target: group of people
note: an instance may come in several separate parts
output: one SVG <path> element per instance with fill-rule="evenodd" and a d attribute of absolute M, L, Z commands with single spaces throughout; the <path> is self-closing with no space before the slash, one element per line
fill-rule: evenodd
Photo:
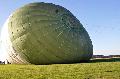
<path fill-rule="evenodd" d="M 5 61 L 0 61 L 0 64 L 5 64 Z"/>
<path fill-rule="evenodd" d="M 7 60 L 5 61 L 0 61 L 0 64 L 12 64 Z"/>

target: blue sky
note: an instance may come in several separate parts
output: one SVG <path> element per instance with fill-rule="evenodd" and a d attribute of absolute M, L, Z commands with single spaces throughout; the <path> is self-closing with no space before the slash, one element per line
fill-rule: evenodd
<path fill-rule="evenodd" d="M 4 0 L 0 2 L 0 28 L 1 28 L 8 17 L 13 11 L 22 6 L 29 3 L 34 2 L 47 2 L 52 3 L 63 6 L 64 7 L 71 11 L 80 21 L 86 29 L 88 32 L 93 43 L 94 49 L 94 54 L 102 54 L 106 55 L 113 54 L 120 54 L 120 20 L 120 0 Z"/>

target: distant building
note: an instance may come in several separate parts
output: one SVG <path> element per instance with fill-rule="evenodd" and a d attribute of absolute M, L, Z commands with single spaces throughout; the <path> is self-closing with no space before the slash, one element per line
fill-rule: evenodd
<path fill-rule="evenodd" d="M 120 57 L 120 55 L 108 55 L 113 58 L 115 57 L 116 58 Z"/>
<path fill-rule="evenodd" d="M 101 58 L 105 56 L 103 55 L 93 55 L 92 59 L 93 58 Z"/>
<path fill-rule="evenodd" d="M 120 55 L 111 55 L 107 56 L 101 55 L 93 55 L 92 59 L 93 58 L 120 58 Z"/>

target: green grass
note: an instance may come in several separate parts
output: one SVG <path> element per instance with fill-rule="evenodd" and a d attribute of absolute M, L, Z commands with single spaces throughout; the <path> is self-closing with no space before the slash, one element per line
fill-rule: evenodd
<path fill-rule="evenodd" d="M 101 59 L 91 60 L 90 62 L 86 63 L 67 64 L 61 64 L 45 65 L 0 65 L 0 79 L 120 79 L 120 59 L 118 58 L 116 59 Z"/>

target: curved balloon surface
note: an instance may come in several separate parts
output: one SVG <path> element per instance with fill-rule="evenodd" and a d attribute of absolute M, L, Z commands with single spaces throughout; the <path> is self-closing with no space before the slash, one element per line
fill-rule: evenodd
<path fill-rule="evenodd" d="M 83 26 L 75 16 L 68 10 L 58 5 L 55 5 L 51 3 L 30 3 L 18 9 L 10 15 L 10 16 L 3 27 L 2 34 L 2 41 L 6 51 L 4 51 L 8 54 L 7 59 L 10 63 L 25 64 L 30 64 L 28 63 L 35 64 L 45 64 L 64 63 L 73 63 L 88 60 L 92 57 L 93 53 L 93 49 L 92 42 L 87 32 Z M 6 34 L 3 33 L 6 32 Z"/>

